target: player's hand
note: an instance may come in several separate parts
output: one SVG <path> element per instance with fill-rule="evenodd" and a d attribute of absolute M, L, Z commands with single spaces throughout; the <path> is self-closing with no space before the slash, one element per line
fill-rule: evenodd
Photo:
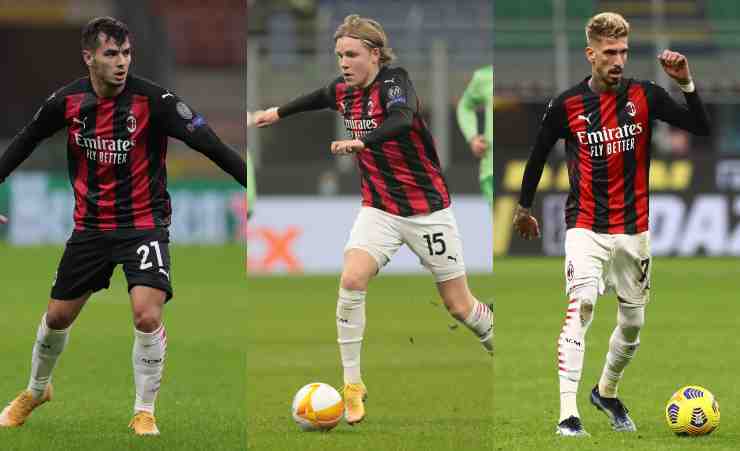
<path fill-rule="evenodd" d="M 0 224 L 6 224 L 8 221 L 7 217 L 6 217 L 2 215 L 0 215 Z"/>
<path fill-rule="evenodd" d="M 540 237 L 540 232 L 538 222 L 531 214 L 530 210 L 519 205 L 517 205 L 514 217 L 513 224 L 515 229 L 522 238 L 529 240 Z"/>
<path fill-rule="evenodd" d="M 347 140 L 333 141 L 331 144 L 331 153 L 337 155 L 345 155 L 354 153 L 359 152 L 364 149 L 365 145 L 362 141 L 357 139 Z"/>
<path fill-rule="evenodd" d="M 261 110 L 253 113 L 252 118 L 253 124 L 259 127 L 265 127 L 273 124 L 279 120 L 278 109 L 277 107 L 272 107 L 266 110 Z"/>
<path fill-rule="evenodd" d="M 476 135 L 471 139 L 470 144 L 471 150 L 473 154 L 476 158 L 482 158 L 482 157 L 488 148 L 488 143 L 483 135 Z"/>
<path fill-rule="evenodd" d="M 667 75 L 680 84 L 685 85 L 690 83 L 692 79 L 687 58 L 683 54 L 666 49 L 657 57 Z"/>

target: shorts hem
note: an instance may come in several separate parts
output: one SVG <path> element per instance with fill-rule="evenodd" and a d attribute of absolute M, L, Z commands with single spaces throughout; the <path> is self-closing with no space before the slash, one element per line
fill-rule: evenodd
<path fill-rule="evenodd" d="M 136 281 L 138 282 L 128 283 L 128 290 L 129 294 L 133 288 L 137 286 L 142 286 L 160 290 L 166 294 L 165 303 L 169 301 L 169 300 L 173 298 L 173 292 L 172 288 L 163 286 L 164 285 L 153 282 L 141 281 Z"/>
<path fill-rule="evenodd" d="M 436 283 L 440 283 L 452 280 L 466 275 L 466 271 L 465 270 L 461 270 L 451 273 L 447 273 L 439 275 L 434 274 L 434 276 Z"/>

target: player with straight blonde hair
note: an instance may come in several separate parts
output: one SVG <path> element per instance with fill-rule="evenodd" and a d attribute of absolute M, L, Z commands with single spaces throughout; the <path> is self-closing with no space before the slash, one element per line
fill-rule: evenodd
<path fill-rule="evenodd" d="M 360 356 L 365 326 L 365 300 L 369 281 L 385 266 L 400 247 L 405 243 L 434 275 L 439 293 L 450 314 L 469 328 L 489 352 L 493 351 L 493 316 L 489 306 L 478 301 L 468 288 L 459 234 L 454 216 L 450 208 L 450 195 L 442 173 L 433 138 L 421 114 L 420 102 L 406 70 L 389 66 L 394 56 L 382 27 L 377 21 L 350 14 L 338 28 L 334 36 L 337 60 L 341 75 L 328 85 L 278 108 L 274 107 L 255 115 L 255 124 L 260 127 L 268 126 L 287 116 L 301 112 L 329 108 L 341 114 L 352 139 L 334 141 L 329 148 L 334 155 L 351 154 L 355 156 L 361 177 L 362 205 L 345 248 L 336 314 L 339 346 L 344 373 L 344 391 L 347 423 L 356 424 L 365 417 L 364 397 L 368 394 L 360 373 Z"/>

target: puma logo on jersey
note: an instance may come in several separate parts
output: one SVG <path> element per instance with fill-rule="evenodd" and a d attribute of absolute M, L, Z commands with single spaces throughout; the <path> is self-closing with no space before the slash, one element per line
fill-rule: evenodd
<path fill-rule="evenodd" d="M 160 267 L 159 272 L 165 275 L 168 280 L 170 280 L 170 276 L 168 272 L 163 269 L 161 269 Z"/>
<path fill-rule="evenodd" d="M 77 118 L 72 118 L 74 124 L 80 124 L 82 129 L 85 129 L 86 127 L 86 123 L 87 117 L 86 117 L 82 120 L 81 120 Z"/>
<path fill-rule="evenodd" d="M 168 97 L 174 97 L 173 93 L 172 95 L 169 91 L 167 92 L 160 97 L 163 99 L 164 99 Z"/>
<path fill-rule="evenodd" d="M 581 119 L 588 123 L 589 127 L 591 125 L 590 116 L 590 114 L 585 116 L 583 115 L 578 115 L 578 119 Z"/>

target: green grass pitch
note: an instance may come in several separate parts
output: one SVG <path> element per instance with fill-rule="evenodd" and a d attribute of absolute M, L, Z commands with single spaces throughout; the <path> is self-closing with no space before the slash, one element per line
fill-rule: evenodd
<path fill-rule="evenodd" d="M 68 345 L 54 373 L 55 399 L 37 410 L 22 428 L 0 430 L 0 450 L 17 450 L 232 450 L 245 449 L 245 373 L 247 297 L 243 247 L 234 245 L 227 247 L 171 247 L 172 271 L 175 297 L 165 308 L 164 318 L 168 336 L 168 355 L 156 413 L 161 437 L 136 437 L 126 429 L 132 413 L 134 392 L 131 359 L 133 328 L 125 280 L 120 268 L 116 270 L 110 289 L 93 295 L 73 327 Z M 15 248 L 1 245 L 2 287 L 0 325 L 3 335 L 0 357 L 0 403 L 5 404 L 27 385 L 31 352 L 37 326 L 48 299 L 50 286 L 62 251 L 60 247 Z"/>
<path fill-rule="evenodd" d="M 441 304 L 430 275 L 409 276 L 384 274 L 371 282 L 367 299 L 367 325 L 362 357 L 363 377 L 368 387 L 367 418 L 354 428 L 343 422 L 329 433 L 301 432 L 291 419 L 290 408 L 293 395 L 304 384 L 319 381 L 339 387 L 342 380 L 341 365 L 336 337 L 335 314 L 338 277 L 256 277 L 248 279 L 250 305 L 247 401 L 248 409 L 248 441 L 250 450 L 346 450 L 491 450 L 493 445 L 493 399 L 492 360 L 469 331 L 462 326 L 458 327 Z M 470 286 L 481 300 L 491 299 L 494 279 L 488 275 L 471 277 Z"/>
<path fill-rule="evenodd" d="M 495 417 L 494 450 L 637 450 L 654 451 L 735 450 L 740 448 L 740 385 L 736 382 L 740 369 L 738 323 L 740 308 L 738 293 L 740 268 L 736 259 L 675 259 L 658 257 L 653 260 L 651 301 L 646 310 L 646 324 L 641 333 L 641 346 L 634 360 L 627 368 L 620 389 L 620 398 L 625 402 L 638 428 L 635 434 L 619 434 L 612 432 L 605 415 L 592 407 L 588 401 L 588 394 L 599 377 L 616 317 L 616 298 L 612 295 L 601 297 L 596 307 L 594 322 L 588 332 L 585 366 L 578 401 L 585 428 L 593 435 L 586 439 L 561 438 L 554 435 L 559 408 L 556 350 L 558 334 L 563 323 L 567 301 L 563 289 L 563 259 L 494 259 L 494 289 L 497 311 L 497 353 L 495 361 Z M 721 421 L 719 429 L 709 436 L 696 438 L 675 437 L 670 431 L 664 419 L 664 405 L 675 390 L 688 383 L 702 385 L 714 393 L 720 405 Z"/>

